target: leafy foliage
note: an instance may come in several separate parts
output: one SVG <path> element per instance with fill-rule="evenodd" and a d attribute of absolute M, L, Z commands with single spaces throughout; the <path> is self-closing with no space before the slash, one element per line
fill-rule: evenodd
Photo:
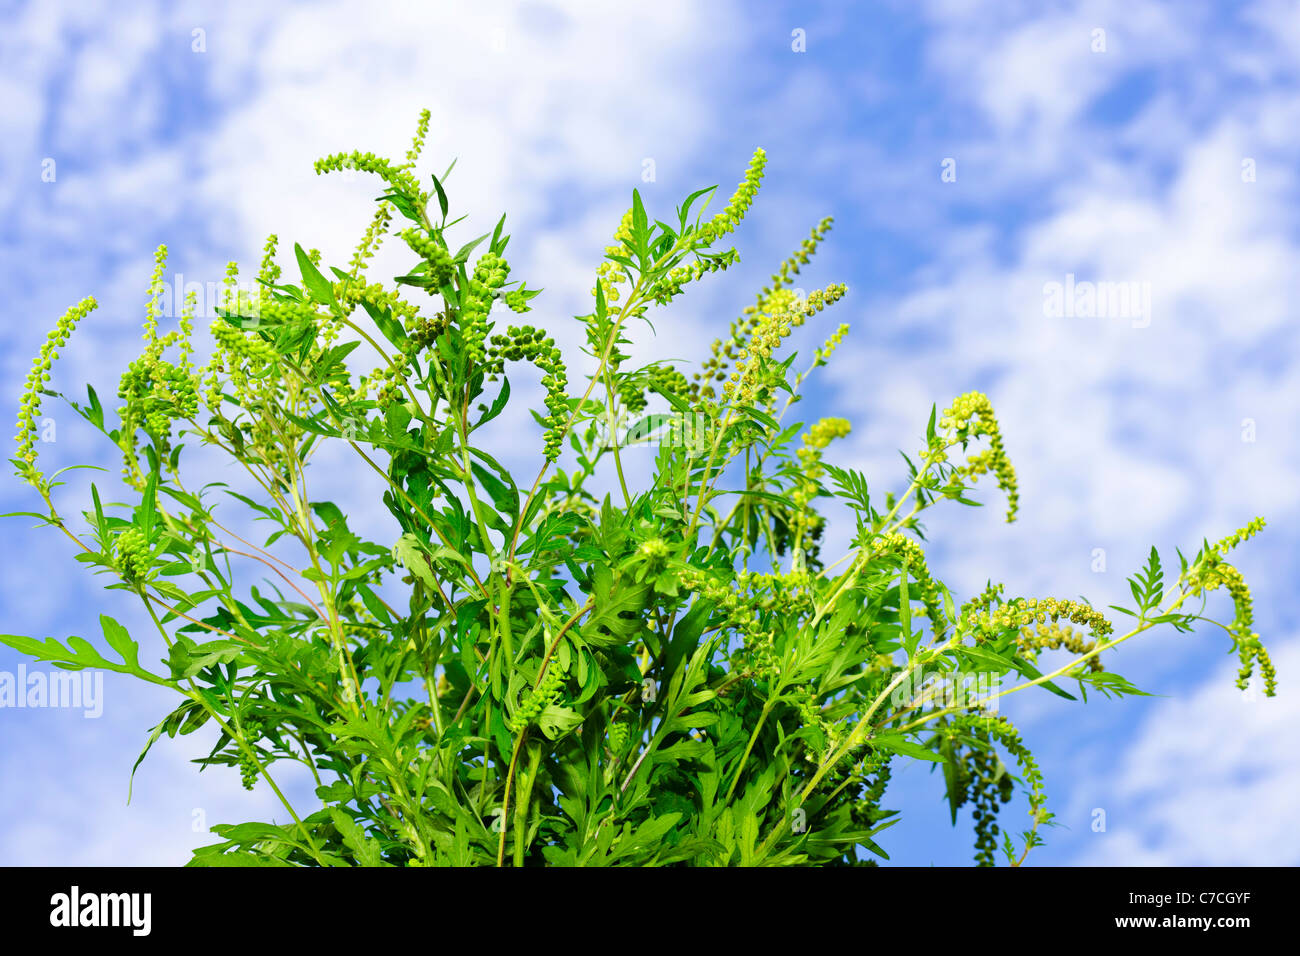
<path fill-rule="evenodd" d="M 32 427 L 53 359 L 93 299 L 66 315 L 37 359 L 21 409 L 17 470 L 47 507 L 34 515 L 75 542 L 79 560 L 141 598 L 166 649 L 158 666 L 142 666 L 140 644 L 106 616 L 103 637 L 120 664 L 83 639 L 0 638 L 23 653 L 70 668 L 105 667 L 175 689 L 182 702 L 155 726 L 146 745 L 213 724 L 217 743 L 200 764 L 237 768 L 250 789 L 263 779 L 283 803 L 290 822 L 215 826 L 220 841 L 196 851 L 191 865 L 861 865 L 888 858 L 883 833 L 898 817 L 882 806 L 893 768 L 914 759 L 942 768 L 952 815 L 974 804 L 977 862 L 991 864 L 999 847 L 1017 865 L 1051 822 L 1041 773 L 1014 726 L 993 711 L 1002 695 L 1036 686 L 1073 701 L 1063 682 L 1113 695 L 1141 692 L 1099 665 L 1100 654 L 1160 623 L 1187 630 L 1202 616 L 1183 605 L 1225 584 L 1236 603 L 1230 633 L 1248 680 L 1257 663 L 1273 693 L 1273 669 L 1251 625 L 1249 590 L 1222 555 L 1263 526 L 1260 520 L 1182 564 L 1169 588 L 1156 551 L 1132 582 L 1134 627 L 1122 635 L 1084 601 L 1012 597 L 993 584 L 960 606 L 927 567 L 919 514 L 947 500 L 968 505 L 980 476 L 992 476 L 1015 516 L 1019 490 L 989 398 L 973 391 L 930 413 L 923 448 L 906 462 L 906 488 L 874 500 L 866 476 L 824 460 L 851 425 L 843 419 L 787 423 L 807 376 L 829 361 L 848 328 L 841 324 L 799 372 L 785 339 L 848 293 L 841 284 L 800 296 L 792 283 L 832 227 L 824 219 L 714 346 L 693 380 L 668 363 L 632 368 L 628 325 L 738 257 L 717 244 L 738 226 L 759 187 L 765 159 L 761 149 L 722 212 L 705 217 L 714 189 L 693 192 L 667 221 L 655 219 L 636 192 L 597 273 L 592 313 L 578 317 L 594 367 L 580 396 L 569 392 L 566 358 L 545 329 L 500 323 L 502 309 L 525 314 L 539 291 L 511 278 L 504 226 L 456 246 L 446 174 L 422 182 L 415 169 L 429 119 L 426 113 L 403 163 L 355 152 L 323 158 L 316 170 L 363 169 L 385 183 L 376 213 L 347 269 L 322 266 L 320 253 L 294 245 L 293 276 L 283 277 L 271 236 L 251 294 L 231 266 L 207 364 L 192 361 L 192 300 L 173 333 L 157 330 L 166 249 L 159 250 L 147 311 L 145 353 L 124 372 L 116 427 L 93 389 L 73 408 L 122 451 L 129 505 L 104 504 L 96 485 L 80 534 L 55 509 L 57 482 L 37 469 Z M 326 442 L 344 445 L 382 480 L 390 534 L 377 540 L 307 488 L 311 461 Z M 477 433 L 507 408 L 518 362 L 542 372 L 538 474 L 521 482 L 482 447 Z M 182 438 L 221 450 L 258 490 L 248 495 L 185 474 Z M 367 264 L 396 219 L 415 264 L 389 284 L 370 281 Z M 304 765 L 316 781 L 320 808 L 300 814 L 275 781 L 272 768 L 286 760 Z M 835 499 L 855 518 L 851 551 L 827 561 L 822 505 Z M 659 440 L 650 486 L 629 487 L 620 449 L 649 435 Z M 1019 784 L 1032 815 L 1017 844 L 994 821 Z M 240 537 L 217 517 L 222 504 L 269 529 L 260 545 Z M 606 473 L 618 477 L 615 494 L 593 491 Z M 974 676 L 975 694 L 951 693 Z M 1065 650 L 1059 667 L 1039 659 Z"/>

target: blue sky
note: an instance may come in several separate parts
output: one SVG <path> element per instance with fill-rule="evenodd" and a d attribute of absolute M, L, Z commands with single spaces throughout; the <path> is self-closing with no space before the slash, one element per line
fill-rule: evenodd
<path fill-rule="evenodd" d="M 806 350 L 843 320 L 851 337 L 812 389 L 803 418 L 844 415 L 855 427 L 832 460 L 865 470 L 876 489 L 903 487 L 898 449 L 915 450 L 931 405 L 975 388 L 990 394 L 1021 481 L 1021 520 L 1004 526 L 999 504 L 934 513 L 930 567 L 963 597 L 993 578 L 1015 593 L 1120 603 L 1149 546 L 1190 549 L 1264 514 L 1270 527 L 1239 556 L 1282 681 L 1278 699 L 1238 693 L 1222 632 L 1158 633 L 1123 646 L 1109 664 L 1157 697 L 1076 704 L 1022 693 L 1003 705 L 1040 758 L 1060 827 L 1031 858 L 1040 864 L 1300 864 L 1300 832 L 1291 823 L 1300 774 L 1296 575 L 1300 397 L 1300 202 L 1300 6 L 1293 2 L 923 2 L 756 4 L 663 0 L 654 4 L 0 3 L 0 278 L 7 293 L 0 335 L 0 393 L 15 407 L 31 357 L 58 315 L 87 293 L 102 304 L 64 352 L 55 387 L 91 382 L 107 397 L 136 349 L 154 246 L 170 245 L 169 277 L 219 283 L 227 259 L 254 266 L 269 231 L 343 261 L 367 222 L 373 184 L 313 176 L 311 160 L 340 148 L 402 153 L 420 107 L 434 111 L 425 166 L 457 165 L 449 186 L 454 206 L 488 228 L 508 211 L 514 275 L 546 288 L 534 315 L 575 346 L 594 267 L 635 186 L 662 212 L 702 184 L 734 185 L 756 145 L 768 151 L 768 178 L 737 240 L 743 262 L 656 318 L 659 337 L 638 342 L 638 356 L 697 358 L 822 215 L 837 225 L 805 278 L 809 289 L 842 280 L 851 293 L 795 346 Z M 269 793 L 244 793 L 234 772 L 194 772 L 204 735 L 160 743 L 142 767 L 127 807 L 126 777 L 147 732 L 172 702 L 106 674 L 102 717 L 66 710 L 0 709 L 0 863 L 183 863 L 207 824 L 275 816 Z M 66 543 L 7 518 L 0 561 L 0 631 L 41 636 L 96 635 L 101 610 L 145 633 L 141 613 L 74 562 Z M 919 766 L 899 776 L 887 804 L 905 812 L 884 843 L 897 863 L 965 864 L 971 858 L 968 820 L 950 829 L 938 779 Z M 1131 282 L 1150 292 L 1150 310 L 1115 318 L 1047 315 L 1044 287 L 1065 282 Z M 56 440 L 41 447 L 46 468 L 90 460 L 115 470 L 113 452 L 51 404 Z M 318 475 L 317 491 L 380 528 L 367 477 L 339 463 Z M 15 481 L 0 485 L 0 509 L 31 510 L 29 489 Z M 78 511 L 86 482 L 75 472 L 61 498 L 66 513 Z M 533 460 L 525 441 L 502 448 L 521 464 Z M 0 650 L 0 671 L 16 671 L 19 657 Z M 506 425 L 533 434 L 523 411 Z"/>

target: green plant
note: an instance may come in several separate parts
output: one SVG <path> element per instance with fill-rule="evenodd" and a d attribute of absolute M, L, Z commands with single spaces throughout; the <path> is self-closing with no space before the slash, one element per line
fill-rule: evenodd
<path fill-rule="evenodd" d="M 1157 551 L 1132 582 L 1131 628 L 1119 636 L 1097 608 L 1067 599 L 1006 598 L 998 584 L 960 604 L 928 570 L 918 516 L 945 500 L 973 506 L 967 493 L 987 474 L 1017 508 L 1017 482 L 989 399 L 973 392 L 932 413 L 903 491 L 874 502 L 863 475 L 825 460 L 848 421 L 786 422 L 808 375 L 829 361 L 848 328 L 840 324 L 800 372 L 782 346 L 790 333 L 846 295 L 838 283 L 800 297 L 791 286 L 832 225 L 824 219 L 732 325 L 691 379 L 670 364 L 632 367 L 628 326 L 738 257 L 716 245 L 740 223 L 759 186 L 765 159 L 760 149 L 724 210 L 705 216 L 711 188 L 692 193 L 668 221 L 653 220 L 636 192 L 597 273 L 592 313 L 580 317 L 594 369 L 580 395 L 570 394 L 565 357 L 542 328 L 501 324 L 502 310 L 527 313 L 538 291 L 511 279 L 503 217 L 492 232 L 455 247 L 443 179 L 416 176 L 428 113 L 403 164 L 356 152 L 320 159 L 316 171 L 366 170 L 388 187 L 348 269 L 322 267 L 319 254 L 294 246 L 297 280 L 283 278 L 271 236 L 252 293 L 242 291 L 232 263 L 207 364 L 193 363 L 191 298 L 174 332 L 158 331 L 166 249 L 160 249 L 149 293 L 144 352 L 122 375 L 115 428 L 92 387 L 73 408 L 121 449 L 129 504 L 105 504 L 94 484 L 85 532 L 74 531 L 52 500 L 61 482 L 36 468 L 35 424 L 58 349 L 96 303 L 88 297 L 62 319 L 34 364 L 19 416 L 17 474 L 37 491 L 47 511 L 27 513 L 70 538 L 86 563 L 141 599 L 167 651 L 160 668 L 141 663 L 139 643 L 107 615 L 101 618 L 110 658 L 82 639 L 1 638 L 39 661 L 116 670 L 177 691 L 181 704 L 154 727 L 146 745 L 215 723 L 217 743 L 200 763 L 238 767 L 247 787 L 264 778 L 291 820 L 216 826 L 221 842 L 195 850 L 192 865 L 459 865 L 856 864 L 887 855 L 877 838 L 898 817 L 882 806 L 894 763 L 918 759 L 942 766 L 952 811 L 974 804 L 978 862 L 1021 861 L 1051 821 L 1040 771 L 1013 725 L 994 711 L 1001 696 L 1035 686 L 1072 700 L 1060 682 L 1117 696 L 1142 692 L 1099 665 L 1100 654 L 1162 623 L 1186 632 L 1204 615 L 1183 606 L 1224 585 L 1237 610 L 1227 631 L 1240 655 L 1243 688 L 1258 664 L 1272 696 L 1275 674 L 1252 626 L 1250 594 L 1226 554 L 1264 525 L 1261 520 L 1185 559 L 1168 587 Z M 335 504 L 310 497 L 307 466 L 325 443 L 341 443 L 382 480 L 392 530 L 372 541 Z M 536 478 L 523 484 L 482 447 L 481 433 L 509 403 L 509 375 L 538 375 L 545 392 Z M 182 478 L 182 438 L 227 454 L 254 494 Z M 371 281 L 366 266 L 397 217 L 415 264 L 390 285 Z M 851 550 L 834 562 L 823 559 L 823 502 L 836 498 L 856 519 Z M 301 762 L 315 780 L 322 808 L 300 813 L 273 778 L 273 766 Z M 653 433 L 660 437 L 649 487 L 630 487 L 620 453 L 626 439 Z M 1017 845 L 994 821 L 1020 782 L 1032 817 Z M 271 528 L 261 545 L 243 539 L 217 516 L 223 502 Z M 618 490 L 602 497 L 592 490 L 612 464 Z M 957 680 L 974 676 L 977 694 L 953 694 Z M 1061 648 L 1067 659 L 1048 667 L 1039 656 Z"/>

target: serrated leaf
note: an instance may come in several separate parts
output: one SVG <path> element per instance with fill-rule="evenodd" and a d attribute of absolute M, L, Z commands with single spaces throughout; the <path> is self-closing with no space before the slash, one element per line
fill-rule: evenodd
<path fill-rule="evenodd" d="M 361 827 L 343 811 L 336 808 L 330 808 L 329 813 L 345 844 L 353 853 L 359 865 L 363 867 L 384 867 L 393 865 L 382 860 L 382 850 L 378 842 L 365 834 Z"/>
<path fill-rule="evenodd" d="M 437 590 L 436 581 L 425 555 L 427 551 L 416 536 L 407 532 L 399 538 L 395 548 L 399 562 L 414 575 L 431 591 Z"/>

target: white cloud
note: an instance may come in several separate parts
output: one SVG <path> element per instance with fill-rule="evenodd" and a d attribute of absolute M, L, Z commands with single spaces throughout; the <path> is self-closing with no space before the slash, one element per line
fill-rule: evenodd
<path fill-rule="evenodd" d="M 1079 789 L 1084 802 L 1107 810 L 1106 831 L 1098 834 L 1078 861 L 1088 865 L 1300 865 L 1300 832 L 1293 824 L 1295 796 L 1300 787 L 1300 762 L 1295 758 L 1294 729 L 1300 721 L 1300 695 L 1287 691 L 1288 679 L 1275 699 L 1263 698 L 1257 679 L 1250 697 L 1234 689 L 1236 664 L 1226 664 L 1199 687 L 1164 702 L 1134 733 L 1111 767 L 1098 768 Z M 1300 645 L 1293 638 L 1275 644 L 1275 663 L 1282 675 L 1300 673 Z"/>

